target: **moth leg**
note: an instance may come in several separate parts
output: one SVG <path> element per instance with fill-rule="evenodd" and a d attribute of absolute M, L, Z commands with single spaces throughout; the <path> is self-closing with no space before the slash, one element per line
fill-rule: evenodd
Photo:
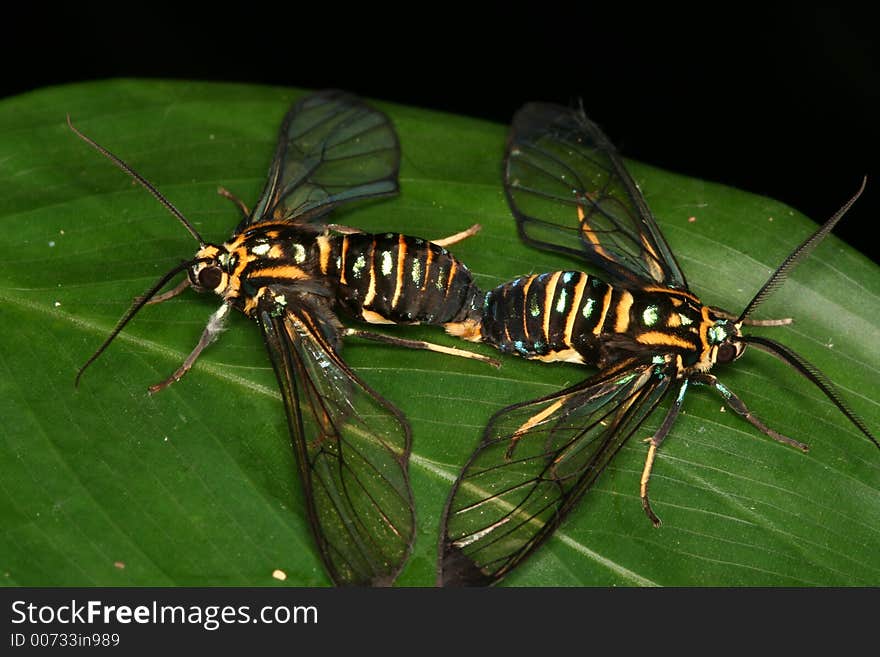
<path fill-rule="evenodd" d="M 766 435 L 780 442 L 796 448 L 804 452 L 809 451 L 809 446 L 777 432 L 764 424 L 761 420 L 754 416 L 742 401 L 731 391 L 727 387 L 720 383 L 714 375 L 706 374 L 701 374 L 694 378 L 699 382 L 707 384 L 715 388 L 722 396 L 729 407 Z"/>
<path fill-rule="evenodd" d="M 443 238 L 431 240 L 432 243 L 442 247 L 446 247 L 461 241 L 476 234 L 482 228 L 480 224 L 474 224 L 467 229 Z"/>
<path fill-rule="evenodd" d="M 230 306 L 224 302 L 211 316 L 196 346 L 183 363 L 169 378 L 148 388 L 149 393 L 153 394 L 167 387 L 181 378 L 193 365 L 203 350 L 218 337 L 219 333 L 224 329 L 226 319 Z"/>
<path fill-rule="evenodd" d="M 683 400 L 688 384 L 688 379 L 684 379 L 679 386 L 677 397 L 671 405 L 660 427 L 655 434 L 644 441 L 650 444 L 640 482 L 640 497 L 644 511 L 655 527 L 659 527 L 661 523 L 660 519 L 652 509 L 648 494 L 648 486 L 657 450 L 670 431 L 681 409 Z"/>
<path fill-rule="evenodd" d="M 157 304 L 177 296 L 190 287 L 191 283 L 188 277 L 185 277 L 179 284 L 172 289 L 164 293 L 153 296 L 150 300 L 147 301 L 145 305 Z"/>
<path fill-rule="evenodd" d="M 360 329 L 346 328 L 342 334 L 346 337 L 357 337 L 402 347 L 432 351 L 449 355 L 478 360 L 500 368 L 500 362 L 487 356 L 452 347 L 448 347 L 420 340 L 412 340 L 389 336 Z"/>
<path fill-rule="evenodd" d="M 250 214 L 246 204 L 224 187 L 222 186 L 217 188 L 217 193 L 221 196 L 230 200 L 238 207 L 244 219 L 247 219 Z"/>
<path fill-rule="evenodd" d="M 653 510 L 650 503 L 648 495 L 648 484 L 652 470 L 658 444 L 655 441 L 655 437 L 652 436 L 644 440 L 649 443 L 649 448 L 642 474 L 640 481 L 640 497 L 643 509 L 654 527 L 658 527 L 663 523 Z"/>

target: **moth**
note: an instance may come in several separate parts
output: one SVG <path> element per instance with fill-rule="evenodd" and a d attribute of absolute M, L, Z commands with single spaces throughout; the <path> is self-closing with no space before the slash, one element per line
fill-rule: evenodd
<path fill-rule="evenodd" d="M 806 452 L 808 446 L 768 427 L 711 370 L 739 359 L 748 346 L 766 352 L 788 364 L 818 387 L 878 449 L 880 445 L 861 418 L 853 414 L 829 379 L 803 358 L 775 340 L 742 332 L 745 325 L 782 325 L 792 320 L 755 320 L 750 317 L 791 271 L 832 229 L 857 198 L 861 191 L 787 257 L 739 315 L 703 303 L 690 289 L 645 200 L 610 141 L 581 111 L 536 102 L 525 106 L 514 116 L 504 160 L 504 189 L 521 238 L 530 245 L 580 258 L 604 271 L 607 281 L 576 270 L 549 272 L 520 277 L 488 291 L 479 320 L 458 324 L 458 334 L 469 340 L 491 344 L 503 352 L 539 361 L 564 361 L 594 366 L 599 372 L 580 383 L 538 399 L 517 403 L 493 414 L 479 444 L 452 486 L 441 524 L 438 582 L 442 585 L 485 585 L 497 582 L 533 553 L 555 530 L 623 446 L 665 402 L 669 404 L 657 429 L 649 437 L 639 492 L 645 513 L 655 525 L 661 524 L 649 501 L 648 484 L 657 451 L 672 429 L 690 386 L 704 385 L 719 393 L 728 406 L 766 436 Z"/>
<path fill-rule="evenodd" d="M 341 358 L 343 339 L 352 336 L 494 362 L 486 357 L 453 348 L 343 326 L 335 314 L 338 309 L 359 320 L 378 324 L 455 323 L 477 315 L 481 296 L 467 268 L 444 247 L 478 231 L 478 225 L 450 237 L 432 241 L 395 233 L 371 234 L 327 221 L 331 213 L 344 203 L 397 195 L 401 146 L 389 117 L 348 93 L 333 90 L 315 93 L 294 104 L 283 120 L 265 188 L 252 209 L 223 188 L 218 191 L 237 205 L 243 217 L 227 242 L 207 243 L 178 209 L 130 166 L 69 124 L 75 133 L 140 183 L 174 215 L 200 245 L 194 257 L 167 272 L 149 291 L 139 297 L 77 375 L 77 380 L 144 305 L 167 300 L 189 289 L 217 294 L 222 300 L 192 352 L 169 378 L 149 388 L 155 393 L 183 377 L 206 347 L 220 335 L 233 308 L 253 319 L 260 328 L 284 401 L 292 444 L 306 501 L 306 509 L 319 554 L 333 582 L 339 585 L 390 585 L 409 557 L 415 534 L 415 513 L 407 466 L 412 442 L 410 426 L 401 412 L 364 382 Z M 180 272 L 187 276 L 171 290 L 161 292 Z"/>

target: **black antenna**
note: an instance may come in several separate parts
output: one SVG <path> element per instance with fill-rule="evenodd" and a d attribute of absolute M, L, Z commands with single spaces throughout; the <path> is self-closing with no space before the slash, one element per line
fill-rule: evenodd
<path fill-rule="evenodd" d="M 168 272 L 152 287 L 144 294 L 136 298 L 131 306 L 118 322 L 113 330 L 101 345 L 79 370 L 75 379 L 75 387 L 78 386 L 79 381 L 86 368 L 96 360 L 141 308 L 153 297 L 179 272 L 187 269 L 200 262 L 209 262 L 211 258 L 197 258 L 180 264 Z"/>
<path fill-rule="evenodd" d="M 737 339 L 768 353 L 789 365 L 819 388 L 828 399 L 865 435 L 880 449 L 880 443 L 877 439 L 869 430 L 865 422 L 848 407 L 830 380 L 818 369 L 789 348 L 773 340 L 764 337 L 754 336 L 741 336 Z"/>
<path fill-rule="evenodd" d="M 80 131 L 73 125 L 69 113 L 67 119 L 68 127 L 79 137 L 94 148 L 140 184 L 149 192 L 173 215 L 177 218 L 197 241 L 201 247 L 205 247 L 205 242 L 183 214 L 148 181 L 135 171 L 126 163 L 108 150 Z"/>
<path fill-rule="evenodd" d="M 863 177 L 861 186 L 854 196 L 827 221 L 788 256 L 759 291 L 742 312 L 736 323 L 741 324 L 757 307 L 761 303 L 784 282 L 786 277 L 798 262 L 808 255 L 827 235 L 856 201 L 865 189 L 867 177 Z"/>

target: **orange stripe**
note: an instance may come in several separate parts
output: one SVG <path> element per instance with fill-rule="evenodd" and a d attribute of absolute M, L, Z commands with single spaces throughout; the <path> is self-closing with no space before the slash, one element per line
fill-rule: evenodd
<path fill-rule="evenodd" d="M 456 270 L 457 270 L 457 261 L 453 258 L 451 258 L 451 265 L 449 273 L 447 280 L 446 287 L 444 295 L 444 299 L 448 297 Z"/>
<path fill-rule="evenodd" d="M 342 285 L 348 285 L 345 277 L 345 264 L 348 247 L 348 236 L 344 236 L 342 243 L 340 260 L 339 271 L 339 280 Z"/>
<path fill-rule="evenodd" d="M 226 292 L 226 296 L 236 297 L 240 294 L 241 277 L 247 265 L 255 259 L 247 250 L 244 246 L 239 246 L 230 252 L 236 259 L 236 266 L 234 271 L 230 274 L 228 286 Z"/>
<path fill-rule="evenodd" d="M 566 326 L 564 336 L 565 344 L 571 347 L 571 336 L 573 329 L 573 325 L 577 315 L 580 311 L 580 305 L 588 277 L 585 273 L 578 272 L 580 279 L 574 290 L 574 296 L 572 300 L 572 305 L 566 322 Z"/>
<path fill-rule="evenodd" d="M 594 335 L 600 335 L 603 330 L 604 324 L 610 303 L 613 290 L 612 286 L 608 286 L 603 302 L 601 314 L 598 321 L 593 330 Z"/>
<path fill-rule="evenodd" d="M 636 341 L 642 344 L 676 347 L 687 349 L 693 349 L 694 345 L 687 341 L 673 334 L 666 333 L 659 331 L 649 331 L 636 336 Z"/>
<path fill-rule="evenodd" d="M 545 290 L 545 299 L 543 325 L 543 332 L 544 340 L 549 342 L 549 326 L 551 313 L 553 306 L 553 299 L 558 280 L 561 275 L 562 271 L 556 271 L 551 277 Z"/>
<path fill-rule="evenodd" d="M 515 442 L 525 433 L 557 411 L 568 399 L 568 396 L 563 396 L 541 411 L 526 420 L 511 436 L 511 440 Z"/>
<path fill-rule="evenodd" d="M 429 279 L 429 274 L 432 262 L 433 257 L 433 253 L 430 247 L 425 250 L 427 254 L 423 276 L 423 284 L 420 291 L 425 291 L 427 287 Z"/>
<path fill-rule="evenodd" d="M 664 293 L 671 297 L 673 304 L 680 305 L 680 300 L 676 297 L 684 297 L 694 302 L 695 304 L 702 305 L 698 297 L 688 292 L 682 290 L 656 286 L 649 286 L 640 289 L 640 291 L 649 292 L 657 292 Z"/>
<path fill-rule="evenodd" d="M 612 260 L 601 246 L 600 242 L 591 228 L 585 220 L 586 218 L 585 212 L 582 206 L 578 205 L 577 210 L 578 218 L 581 225 L 581 231 L 594 246 L 595 251 L 604 258 Z"/>
<path fill-rule="evenodd" d="M 395 290 L 392 301 L 391 307 L 396 308 L 400 297 L 403 285 L 403 276 L 406 254 L 406 247 L 403 234 L 400 234 L 398 244 L 397 273 Z"/>
<path fill-rule="evenodd" d="M 702 320 L 699 327 L 699 337 L 702 347 L 702 351 L 706 351 L 709 347 L 707 335 L 708 327 L 715 323 L 709 318 L 709 307 L 704 305 L 701 309 Z"/>
<path fill-rule="evenodd" d="M 370 277 L 368 289 L 363 302 L 362 307 L 366 307 L 372 302 L 376 295 L 375 282 L 375 270 L 374 266 L 375 262 L 375 249 L 376 243 L 374 238 L 372 243 L 371 250 L 369 277 Z"/>
<path fill-rule="evenodd" d="M 616 311 L 615 332 L 620 333 L 625 333 L 628 329 L 630 318 L 630 310 L 634 300 L 632 295 L 628 290 L 623 290 L 617 304 Z"/>
<path fill-rule="evenodd" d="M 531 284 L 535 277 L 533 274 L 526 281 L 522 288 L 523 302 L 523 314 L 522 318 L 523 330 L 523 334 L 527 339 L 531 339 L 528 329 L 528 316 L 529 312 L 527 302 L 527 294 Z"/>
<path fill-rule="evenodd" d="M 326 235 L 322 235 L 317 238 L 317 242 L 319 247 L 319 265 L 322 273 L 326 275 L 328 271 L 330 252 L 331 251 L 329 239 Z"/>
<path fill-rule="evenodd" d="M 651 257 L 649 258 L 642 258 L 646 263 L 651 274 L 656 280 L 662 280 L 664 275 L 662 268 L 659 263 L 660 259 L 646 235 L 642 234 L 641 239 L 644 247 Z"/>
<path fill-rule="evenodd" d="M 280 266 L 266 267 L 261 269 L 257 269 L 249 272 L 248 277 L 253 279 L 260 278 L 270 278 L 294 280 L 308 279 L 307 275 L 303 270 L 298 267 L 289 265 L 282 265 Z"/>

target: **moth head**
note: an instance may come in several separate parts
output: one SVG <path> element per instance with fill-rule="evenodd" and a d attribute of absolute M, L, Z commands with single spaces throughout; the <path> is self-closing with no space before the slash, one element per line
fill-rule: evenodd
<path fill-rule="evenodd" d="M 706 336 L 711 350 L 710 356 L 713 363 L 729 363 L 739 358 L 745 350 L 745 343 L 741 341 L 740 324 L 724 319 L 719 319 L 708 328 Z"/>
<path fill-rule="evenodd" d="M 207 244 L 196 253 L 196 261 L 187 271 L 192 288 L 198 292 L 202 293 L 210 291 L 222 296 L 229 283 L 229 271 L 231 256 L 227 250 L 221 246 Z"/>

